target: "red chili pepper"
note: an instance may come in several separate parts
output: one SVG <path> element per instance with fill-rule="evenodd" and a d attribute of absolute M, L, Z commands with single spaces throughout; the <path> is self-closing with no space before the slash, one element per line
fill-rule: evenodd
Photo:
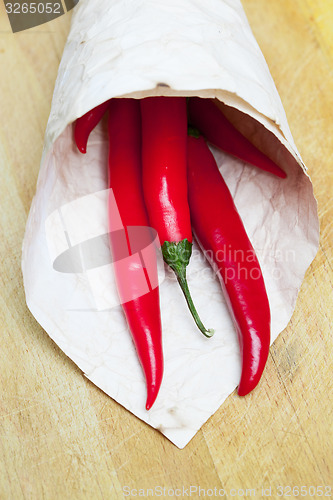
<path fill-rule="evenodd" d="M 213 102 L 209 99 L 204 99 L 196 97 L 189 99 L 188 107 L 190 123 L 200 131 L 211 144 L 232 155 L 250 164 L 275 175 L 282 178 L 286 178 L 286 173 L 268 157 L 259 150 L 244 136 L 233 126 Z"/>
<path fill-rule="evenodd" d="M 110 203 L 109 210 L 110 240 L 118 289 L 124 311 L 146 379 L 147 389 L 146 409 L 149 410 L 157 397 L 163 376 L 163 362 L 159 292 L 158 285 L 153 289 L 152 282 L 158 283 L 157 276 L 156 254 L 150 251 L 149 262 L 143 262 L 140 250 L 140 242 L 137 238 L 145 238 L 149 229 L 149 224 L 144 202 L 141 173 L 141 127 L 140 106 L 138 101 L 133 99 L 111 99 L 109 107 L 108 132 L 109 136 L 109 185 L 112 189 L 123 226 L 125 231 L 113 231 L 113 215 Z M 130 233 L 132 226 L 137 226 L 136 239 L 131 240 Z M 128 259 L 124 259 L 124 253 L 128 255 Z M 132 300 L 126 301 L 129 294 Z"/>
<path fill-rule="evenodd" d="M 163 258 L 175 273 L 185 297 L 192 315 L 201 332 L 208 337 L 212 336 L 213 331 L 206 330 L 199 317 L 190 295 L 186 278 L 186 268 L 189 262 L 192 250 L 192 235 L 190 217 L 187 195 L 187 121 L 186 98 L 180 97 L 150 97 L 141 100 L 142 128 L 143 188 L 150 224 L 157 230 L 162 247 Z"/>
<path fill-rule="evenodd" d="M 192 223 L 195 236 L 207 259 L 216 271 L 218 276 L 237 329 L 242 353 L 242 374 L 237 393 L 242 396 L 247 394 L 255 388 L 259 381 L 265 366 L 269 352 L 270 338 L 270 310 L 264 282 L 259 263 L 227 186 L 219 171 L 214 158 L 202 136 L 198 138 L 188 137 L 188 175 L 189 199 Z"/>
<path fill-rule="evenodd" d="M 84 115 L 76 120 L 75 125 L 74 133 L 74 137 L 77 147 L 81 153 L 85 154 L 88 140 L 89 136 L 92 131 L 97 125 L 107 110 L 109 105 L 110 101 L 106 101 L 88 112 Z"/>

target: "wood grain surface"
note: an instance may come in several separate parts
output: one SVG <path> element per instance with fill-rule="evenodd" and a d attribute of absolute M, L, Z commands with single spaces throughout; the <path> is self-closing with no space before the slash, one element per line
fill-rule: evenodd
<path fill-rule="evenodd" d="M 267 61 L 283 102 L 295 141 L 309 170 L 318 204 L 321 229 L 321 244 L 317 257 L 306 274 L 291 322 L 272 347 L 267 367 L 260 388 L 244 399 L 233 393 L 214 416 L 208 421 L 184 450 L 180 451 L 163 436 L 133 416 L 85 379 L 81 372 L 59 349 L 36 322 L 26 307 L 20 267 L 21 245 L 30 204 L 35 190 L 44 137 L 57 70 L 69 28 L 70 14 L 42 26 L 13 35 L 2 2 L 0 2 L 0 197 L 1 201 L 0 306 L 1 343 L 0 398 L 0 499 L 104 499 L 125 498 L 126 486 L 132 489 L 165 488 L 165 496 L 172 496 L 172 489 L 193 487 L 225 489 L 227 499 L 251 496 L 245 489 L 255 489 L 255 497 L 262 497 L 262 487 L 271 489 L 271 498 L 278 498 L 277 486 L 315 486 L 332 485 L 333 468 L 332 409 L 332 223 L 333 101 L 333 0 L 242 0 L 252 28 Z M 192 498 L 199 498 L 199 492 L 192 491 Z M 288 497 L 297 498 L 297 489 Z M 310 498 L 311 490 L 303 497 Z"/>

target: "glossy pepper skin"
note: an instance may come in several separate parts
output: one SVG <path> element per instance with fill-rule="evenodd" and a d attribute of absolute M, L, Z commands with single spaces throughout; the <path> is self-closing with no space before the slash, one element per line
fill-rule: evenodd
<path fill-rule="evenodd" d="M 189 99 L 188 109 L 190 123 L 200 131 L 211 144 L 232 155 L 246 162 L 263 170 L 271 173 L 281 178 L 286 178 L 286 173 L 268 157 L 259 150 L 244 136 L 234 127 L 217 107 L 212 100 L 195 97 Z"/>
<path fill-rule="evenodd" d="M 107 110 L 109 105 L 110 101 L 106 101 L 91 110 L 81 117 L 77 119 L 75 123 L 74 134 L 74 138 L 78 149 L 81 153 L 85 154 L 86 152 L 87 144 L 89 136 L 92 131 L 97 125 Z"/>
<path fill-rule="evenodd" d="M 134 225 L 138 229 L 147 229 L 149 225 L 143 195 L 141 173 L 141 127 L 140 106 L 138 101 L 133 99 L 111 99 L 109 106 L 108 130 L 109 140 L 109 186 L 112 190 L 125 232 L 126 237 L 119 241 L 119 231 L 113 232 L 113 214 L 109 203 L 109 220 L 111 249 L 114 263 L 120 262 L 122 267 L 115 266 L 115 276 L 122 305 L 137 352 L 146 378 L 147 392 L 146 410 L 150 410 L 159 392 L 163 374 L 163 360 L 161 322 L 158 286 L 152 287 L 149 279 L 153 274 L 154 280 L 157 284 L 157 274 L 156 254 L 150 254 L 149 264 L 142 261 L 134 247 L 137 243 L 137 239 L 130 241 L 129 232 Z M 127 254 L 132 258 L 124 260 L 124 248 L 127 244 Z M 127 301 L 123 297 L 130 292 L 134 299 Z M 149 290 L 144 294 L 144 285 L 148 285 Z"/>
<path fill-rule="evenodd" d="M 143 181 L 145 201 L 151 226 L 157 230 L 162 247 L 163 258 L 175 273 L 185 297 L 191 313 L 199 329 L 205 336 L 209 337 L 214 333 L 204 327 L 195 309 L 188 287 L 186 277 L 186 267 L 189 262 L 192 250 L 192 233 L 189 208 L 187 196 L 187 117 L 186 98 L 180 97 L 150 97 L 141 100 Z"/>
<path fill-rule="evenodd" d="M 188 141 L 188 158 L 189 200 L 194 233 L 202 250 L 218 276 L 237 330 L 242 354 L 242 372 L 237 394 L 244 396 L 253 390 L 259 382 L 268 357 L 270 341 L 270 310 L 266 290 L 259 263 L 227 186 L 219 171 L 214 158 L 202 136 L 198 138 L 189 136 Z"/>

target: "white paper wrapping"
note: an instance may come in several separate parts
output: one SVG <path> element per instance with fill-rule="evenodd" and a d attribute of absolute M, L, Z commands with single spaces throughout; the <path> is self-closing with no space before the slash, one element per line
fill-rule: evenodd
<path fill-rule="evenodd" d="M 103 122 L 96 128 L 89 139 L 87 155 L 81 155 L 73 145 L 72 121 L 111 97 L 128 96 L 138 98 L 155 95 L 193 95 L 218 99 L 232 121 L 288 173 L 287 180 L 282 180 L 214 150 L 214 154 L 232 194 L 262 267 L 272 313 L 272 342 L 286 326 L 291 316 L 304 273 L 316 254 L 319 234 L 316 204 L 311 184 L 293 141 L 281 102 L 264 59 L 250 29 L 240 2 L 236 0 L 125 0 L 81 0 L 75 9 L 71 29 L 59 69 L 46 136 L 37 189 L 29 215 L 23 247 L 22 266 L 27 303 L 30 310 L 49 335 L 80 368 L 91 381 L 134 414 L 161 432 L 180 448 L 184 447 L 208 418 L 214 413 L 238 384 L 241 367 L 237 337 L 223 299 L 219 283 L 195 245 L 188 273 L 188 280 L 194 301 L 205 325 L 215 329 L 215 336 L 208 340 L 199 333 L 188 311 L 181 292 L 169 269 L 160 270 L 160 287 L 165 363 L 164 379 L 157 401 L 148 413 L 145 408 L 146 391 L 144 377 L 117 297 L 111 264 L 107 261 L 106 172 L 108 146 Z M 99 253 L 91 265 L 77 269 L 72 251 L 81 252 L 84 245 L 95 238 L 99 243 Z"/>

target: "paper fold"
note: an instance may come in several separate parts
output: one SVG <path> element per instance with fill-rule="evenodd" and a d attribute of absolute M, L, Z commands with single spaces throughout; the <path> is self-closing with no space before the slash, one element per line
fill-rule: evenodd
<path fill-rule="evenodd" d="M 106 263 L 85 272 L 61 272 L 53 267 L 57 257 L 70 246 L 78 223 L 71 227 L 70 220 L 80 221 L 80 239 L 101 238 L 101 246 L 107 232 L 105 200 L 107 148 L 105 124 L 101 123 L 91 135 L 86 155 L 81 155 L 73 145 L 72 122 L 90 109 L 112 97 L 128 96 L 138 98 L 154 95 L 194 95 L 219 99 L 223 110 L 242 132 L 276 161 L 289 174 L 286 180 L 279 179 L 214 150 L 214 155 L 229 187 L 261 264 L 272 311 L 272 341 L 285 328 L 291 316 L 303 277 L 317 250 L 319 234 L 317 212 L 312 186 L 291 135 L 283 107 L 264 59 L 250 29 L 240 2 L 224 0 L 172 0 L 168 2 L 143 0 L 81 0 L 74 11 L 71 29 L 60 66 L 45 138 L 45 145 L 36 192 L 29 215 L 23 247 L 22 267 L 27 303 L 31 312 L 51 337 L 97 386 L 140 418 L 159 430 L 180 448 L 184 447 L 202 425 L 218 408 L 237 385 L 240 377 L 240 359 L 237 338 L 217 280 L 196 246 L 188 271 L 189 283 L 195 302 L 205 324 L 215 329 L 215 336 L 208 341 L 197 332 L 176 282 L 167 269 L 160 287 L 165 359 L 165 372 L 161 390 L 154 407 L 148 412 L 144 409 L 145 387 L 143 375 L 117 297 L 111 263 Z"/>

